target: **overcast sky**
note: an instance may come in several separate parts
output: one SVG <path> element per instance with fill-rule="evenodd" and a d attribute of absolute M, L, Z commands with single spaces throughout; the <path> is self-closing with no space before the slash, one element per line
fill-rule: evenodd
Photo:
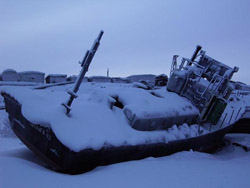
<path fill-rule="evenodd" d="M 250 84 L 250 0 L 171 0 L 127 0 L 121 1 L 117 0 L 51 1 L 45 0 L 41 1 L 27 0 L 0 0 L 0 74 L 4 69 L 12 68 L 18 71 L 34 70 L 49 73 L 79 74 L 80 68 L 78 61 L 82 59 L 87 49 L 90 49 L 100 30 L 105 32 L 99 48 L 86 75 L 105 75 L 108 67 L 110 71 L 110 76 L 128 76 L 134 74 L 169 74 L 173 54 L 190 58 L 197 44 L 201 45 L 208 55 L 230 66 L 238 66 L 240 69 L 233 79 Z"/>

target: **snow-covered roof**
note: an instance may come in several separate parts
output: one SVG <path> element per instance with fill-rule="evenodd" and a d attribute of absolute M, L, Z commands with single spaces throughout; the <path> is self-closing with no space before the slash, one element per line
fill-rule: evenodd
<path fill-rule="evenodd" d="M 10 72 L 17 73 L 14 69 L 5 69 L 2 73 L 2 74 Z"/>
<path fill-rule="evenodd" d="M 44 75 L 45 73 L 37 71 L 21 71 L 23 72 L 18 72 L 18 74 L 39 74 Z"/>

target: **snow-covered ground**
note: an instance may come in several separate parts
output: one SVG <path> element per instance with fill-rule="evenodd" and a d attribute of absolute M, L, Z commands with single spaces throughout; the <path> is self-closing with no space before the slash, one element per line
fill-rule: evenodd
<path fill-rule="evenodd" d="M 1 135 L 0 140 L 0 188 L 14 188 L 18 187 L 33 188 L 58 187 L 62 188 L 75 187 L 93 187 L 97 188 L 104 187 L 122 187 L 126 188 L 131 187 L 153 188 L 168 187 L 200 187 L 204 188 L 208 187 L 233 188 L 237 187 L 246 188 L 250 188 L 250 181 L 249 177 L 250 171 L 250 152 L 246 152 L 241 148 L 231 145 L 224 147 L 214 154 L 210 154 L 190 151 L 180 152 L 169 156 L 158 158 L 148 158 L 143 160 L 120 163 L 97 168 L 89 172 L 78 175 L 73 175 L 61 174 L 47 169 L 40 165 L 41 161 L 15 137 L 8 137 Z"/>
<path fill-rule="evenodd" d="M 8 117 L 6 111 L 0 110 L 0 188 L 25 187 L 29 188 L 38 187 L 98 187 L 141 187 L 145 188 L 150 187 L 205 187 L 220 187 L 231 188 L 235 187 L 250 188 L 250 153 L 239 147 L 229 144 L 221 148 L 216 153 L 211 154 L 189 151 L 180 152 L 169 156 L 158 158 L 148 158 L 143 160 L 126 162 L 100 167 L 86 173 L 78 175 L 68 175 L 55 172 L 44 167 L 44 162 L 40 161 L 21 141 L 14 136 L 9 126 Z M 83 96 L 91 94 L 91 97 L 87 96 L 90 101 L 94 102 L 99 101 L 100 97 L 98 93 L 94 93 L 89 87 L 83 87 L 79 94 Z M 243 141 L 246 145 L 250 139 L 250 135 L 235 135 L 231 134 L 226 137 L 234 141 Z M 97 84 L 92 86 L 97 91 L 103 92 L 107 96 L 106 86 Z M 64 91 L 70 86 L 64 87 L 58 86 L 46 90 L 47 93 L 58 91 Z M 74 115 L 77 101 L 73 101 L 75 105 L 72 111 Z M 164 93 L 158 92 L 159 96 Z M 126 103 L 126 99 L 122 102 Z M 59 108 L 62 108 L 59 103 Z"/>

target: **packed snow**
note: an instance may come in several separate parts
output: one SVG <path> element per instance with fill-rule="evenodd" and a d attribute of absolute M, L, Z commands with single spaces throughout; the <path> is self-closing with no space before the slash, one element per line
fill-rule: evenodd
<path fill-rule="evenodd" d="M 173 187 L 180 188 L 186 187 L 219 188 L 233 188 L 237 187 L 246 188 L 250 188 L 250 182 L 249 178 L 250 170 L 250 152 L 246 152 L 242 148 L 231 145 L 224 146 L 215 153 L 211 154 L 189 151 L 180 152 L 169 156 L 157 158 L 147 158 L 143 160 L 126 162 L 105 166 L 99 167 L 89 172 L 75 176 L 55 172 L 44 167 L 45 164 L 41 161 L 17 138 L 1 135 L 0 140 L 0 188 L 14 188 L 18 187 L 33 188 L 55 187 L 66 188 L 70 187 L 79 188 L 86 187 L 91 188 L 110 187 L 129 188 L 127 187 L 158 188 Z M 250 139 L 250 135 L 246 136 Z"/>
<path fill-rule="evenodd" d="M 6 86 L 4 85 L 11 86 L 9 85 L 16 86 L 33 86 L 42 85 L 40 83 L 30 82 L 26 82 L 22 81 L 18 82 L 14 81 L 0 81 L 0 86 Z"/>

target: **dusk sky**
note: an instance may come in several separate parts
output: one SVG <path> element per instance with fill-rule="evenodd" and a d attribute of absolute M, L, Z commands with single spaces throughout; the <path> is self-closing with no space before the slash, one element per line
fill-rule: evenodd
<path fill-rule="evenodd" d="M 78 63 L 83 57 L 87 49 L 90 49 L 100 30 L 104 30 L 104 35 L 99 48 L 86 76 L 95 75 L 105 75 L 108 67 L 110 71 L 110 76 L 128 76 L 134 74 L 169 74 L 173 54 L 177 54 L 181 56 L 190 58 L 197 44 L 201 45 L 208 55 L 232 67 L 239 66 L 239 72 L 235 74 L 234 80 L 250 83 L 250 0 L 187 0 L 128 0 L 124 1 L 114 0 L 57 1 L 7 0 L 0 0 L 0 73 L 9 67 L 18 71 L 34 70 L 48 73 L 64 73 L 70 75 L 79 73 L 81 67 Z"/>

